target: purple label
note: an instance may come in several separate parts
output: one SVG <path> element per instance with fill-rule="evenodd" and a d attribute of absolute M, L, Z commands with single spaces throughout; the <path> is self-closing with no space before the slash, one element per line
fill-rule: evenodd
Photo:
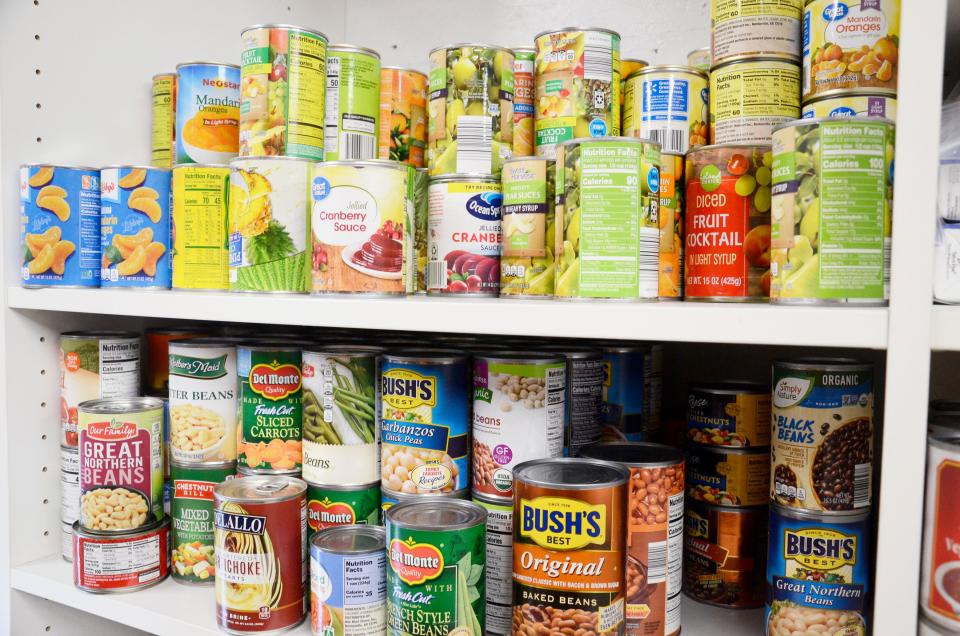
<path fill-rule="evenodd" d="M 488 386 L 488 365 L 485 360 L 477 359 L 474 363 L 474 386 L 485 388 Z"/>
<path fill-rule="evenodd" d="M 498 444 L 492 451 L 492 457 L 495 462 L 501 466 L 509 464 L 513 458 L 513 453 L 510 447 L 504 444 Z"/>
<path fill-rule="evenodd" d="M 886 116 L 885 107 L 885 98 L 879 97 L 868 97 L 868 105 L 867 114 L 870 116 Z"/>
<path fill-rule="evenodd" d="M 861 0 L 860 11 L 868 10 L 874 10 L 881 11 L 881 0 Z"/>

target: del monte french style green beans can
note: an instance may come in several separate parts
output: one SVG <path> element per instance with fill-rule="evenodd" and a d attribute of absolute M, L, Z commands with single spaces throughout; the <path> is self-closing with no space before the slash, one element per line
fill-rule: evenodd
<path fill-rule="evenodd" d="M 419 634 L 434 634 L 438 636 L 482 636 L 485 610 L 485 580 L 486 510 L 475 503 L 447 498 L 425 497 L 413 502 L 397 504 L 386 513 L 387 541 L 387 635 L 392 636 L 411 636 Z"/>

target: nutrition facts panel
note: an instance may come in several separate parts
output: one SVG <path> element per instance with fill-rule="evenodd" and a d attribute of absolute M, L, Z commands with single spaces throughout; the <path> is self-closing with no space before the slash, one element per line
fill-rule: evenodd
<path fill-rule="evenodd" d="M 112 541 L 94 542 L 81 539 L 84 569 L 88 576 L 91 574 L 108 576 L 114 575 L 132 574 L 159 567 L 158 556 L 160 554 L 159 539 L 156 535 L 142 539 L 129 541 Z"/>

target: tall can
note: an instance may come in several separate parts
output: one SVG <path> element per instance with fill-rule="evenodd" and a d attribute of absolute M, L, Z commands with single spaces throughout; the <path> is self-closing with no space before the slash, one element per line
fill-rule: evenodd
<path fill-rule="evenodd" d="M 649 139 L 662 145 L 663 152 L 684 154 L 692 148 L 707 144 L 709 95 L 708 74 L 693 67 L 674 65 L 656 65 L 645 67 L 624 79 L 624 91 L 623 136 Z"/>
<path fill-rule="evenodd" d="M 960 625 L 960 611 L 957 605 L 958 563 L 954 548 L 957 544 L 958 510 L 956 503 L 957 484 L 960 477 L 960 453 L 958 447 L 960 436 L 955 431 L 928 435 L 923 547 L 921 567 L 920 592 L 921 596 L 920 603 L 922 614 L 934 623 L 955 632 Z"/>
<path fill-rule="evenodd" d="M 428 80 L 426 75 L 414 69 L 389 66 L 382 66 L 380 70 L 380 103 L 377 158 L 404 162 L 417 168 L 425 166 L 425 153 L 427 137 L 427 90 Z"/>
<path fill-rule="evenodd" d="M 781 0 L 753 2 L 749 0 L 712 0 L 711 5 L 711 46 L 712 64 L 717 65 L 734 58 L 749 56 L 773 55 L 799 61 L 801 56 L 801 16 L 804 0 Z"/>
<path fill-rule="evenodd" d="M 605 342 L 600 345 L 603 361 L 603 388 L 601 412 L 603 431 L 601 436 L 604 441 L 648 441 L 655 437 L 661 425 L 662 381 L 662 345 Z"/>
<path fill-rule="evenodd" d="M 494 45 L 478 44 L 454 44 L 434 49 L 430 52 L 428 142 L 428 165 L 431 175 L 462 173 L 500 174 L 503 160 L 511 157 L 513 141 L 514 79 L 514 54 L 508 49 Z"/>
<path fill-rule="evenodd" d="M 500 265 L 500 296 L 508 298 L 541 298 L 553 296 L 556 265 L 554 259 L 556 233 L 555 216 L 555 164 L 551 160 L 532 157 L 514 157 L 504 163 L 501 179 L 503 188 L 502 217 L 502 241 Z"/>
<path fill-rule="evenodd" d="M 320 32 L 290 25 L 269 24 L 248 27 L 241 31 L 241 69 L 239 156 L 291 156 L 317 160 L 324 159 L 324 107 L 326 72 L 327 37 Z"/>
<path fill-rule="evenodd" d="M 535 82 L 535 73 L 536 49 L 532 47 L 516 47 L 512 49 L 514 56 L 514 77 L 513 152 L 513 157 L 523 157 L 535 155 L 535 99 L 536 95 Z"/>
<path fill-rule="evenodd" d="M 380 478 L 379 384 L 380 378 L 378 356 L 383 352 L 382 348 L 352 345 L 327 345 L 303 350 L 303 478 L 312 483 L 352 485 L 378 482 Z"/>
<path fill-rule="evenodd" d="M 468 358 L 456 351 L 435 349 L 408 349 L 384 354 L 381 359 L 381 467 L 383 488 L 388 491 L 424 495 L 464 490 L 470 487 L 469 453 L 470 437 L 470 408 L 467 400 L 469 375 Z"/>
<path fill-rule="evenodd" d="M 380 55 L 371 49 L 343 44 L 327 46 L 325 112 L 324 161 L 376 159 L 377 155 L 377 140 L 379 132 L 380 100 Z"/>
<path fill-rule="evenodd" d="M 394 636 L 414 633 L 427 625 L 438 634 L 459 634 L 475 636 L 483 633 L 485 602 L 486 561 L 485 556 L 485 533 L 486 511 L 480 506 L 468 501 L 429 497 L 417 501 L 394 505 L 385 515 L 388 563 L 386 572 L 387 596 L 387 635 Z"/>
<path fill-rule="evenodd" d="M 237 156 L 239 147 L 241 69 L 238 65 L 209 62 L 189 62 L 177 65 L 176 96 L 176 124 L 174 136 L 175 150 L 172 164 L 195 163 L 225 163 Z"/>
<path fill-rule="evenodd" d="M 214 544 L 218 575 L 215 580 L 216 613 L 218 628 L 230 634 L 248 634 L 252 632 L 274 633 L 290 629 L 300 624 L 306 616 L 305 589 L 309 571 L 306 535 L 306 483 L 294 477 L 259 475 L 238 478 L 220 483 L 214 488 L 215 506 Z"/>
<path fill-rule="evenodd" d="M 620 100 L 621 132 L 624 136 L 631 136 L 626 131 L 628 130 L 625 124 L 625 115 L 626 111 L 625 106 L 625 89 L 626 79 L 636 72 L 650 65 L 646 60 L 627 58 L 622 58 L 621 63 Z"/>
<path fill-rule="evenodd" d="M 709 144 L 769 144 L 772 130 L 777 125 L 800 117 L 800 68 L 795 61 L 778 57 L 765 56 L 737 59 L 715 66 L 710 71 Z"/>
<path fill-rule="evenodd" d="M 826 358 L 776 361 L 773 368 L 772 411 L 772 445 L 770 463 L 770 499 L 781 505 L 820 512 L 846 511 L 867 508 L 871 505 L 874 419 L 873 365 L 855 360 Z"/>
<path fill-rule="evenodd" d="M 512 579 L 513 557 L 513 502 L 488 499 L 474 495 L 472 501 L 486 510 L 486 566 L 487 570 L 486 585 L 486 601 L 484 629 L 483 633 L 498 636 L 508 636 L 512 633 L 513 613 L 513 587 Z"/>
<path fill-rule="evenodd" d="M 173 168 L 172 158 L 175 144 L 175 135 L 176 83 L 177 77 L 176 73 L 160 73 L 153 76 L 151 94 L 152 98 L 151 117 L 151 165 L 160 168 Z"/>
<path fill-rule="evenodd" d="M 172 271 L 170 253 L 171 243 L 171 170 L 152 167 L 117 166 L 103 168 L 100 174 L 101 226 L 101 287 L 170 288 Z"/>
<path fill-rule="evenodd" d="M 501 225 L 502 190 L 500 180 L 493 175 L 449 174 L 431 178 L 429 188 L 427 290 L 429 294 L 455 294 L 479 296 L 497 296 L 500 284 Z"/>
<path fill-rule="evenodd" d="M 140 395 L 141 361 L 141 342 L 138 333 L 119 331 L 79 331 L 61 333 L 59 340 L 60 355 L 59 366 L 61 445 L 76 450 L 78 443 L 78 407 L 81 403 L 102 398 L 130 398 Z"/>
<path fill-rule="evenodd" d="M 675 153 L 661 153 L 660 183 L 659 234 L 659 279 L 658 286 L 660 299 L 679 299 L 683 297 L 684 233 L 685 187 L 685 160 L 683 155 Z"/>
<path fill-rule="evenodd" d="M 566 384 L 566 361 L 562 356 L 528 352 L 507 354 L 479 354 L 473 357 L 473 473 L 472 490 L 474 494 L 490 499 L 511 501 L 514 493 L 512 468 L 527 460 L 561 456 L 563 451 L 564 419 Z"/>
<path fill-rule="evenodd" d="M 427 290 L 427 271 L 429 259 L 428 247 L 429 209 L 429 190 L 430 180 L 428 168 L 417 168 L 413 180 L 413 211 L 414 221 L 412 231 L 413 240 L 410 245 L 411 251 L 408 256 L 408 263 L 415 264 L 416 270 L 415 274 L 407 276 L 407 294 L 425 294 Z"/>
<path fill-rule="evenodd" d="M 100 283 L 101 242 L 100 237 L 100 173 L 98 169 L 40 164 L 23 164 L 19 172 L 20 206 L 20 274 L 22 287 L 98 287 Z"/>
<path fill-rule="evenodd" d="M 621 77 L 620 54 L 620 35 L 613 30 L 584 27 L 567 27 L 562 29 L 540 33 L 535 37 L 536 55 L 535 79 L 536 97 L 535 111 L 536 155 L 556 159 L 558 146 L 567 140 L 620 135 L 620 85 Z"/>
<path fill-rule="evenodd" d="M 255 345 L 241 344 L 237 346 L 237 373 L 239 380 L 237 451 L 238 465 L 256 473 L 296 474 L 300 472 L 302 460 L 302 343 L 266 340 Z"/>
<path fill-rule="evenodd" d="M 659 232 L 660 144 L 633 138 L 609 137 L 602 139 L 576 139 L 562 143 L 557 150 L 555 263 L 556 267 L 555 294 L 557 298 L 569 299 L 653 300 L 658 297 Z"/>
<path fill-rule="evenodd" d="M 680 633 L 684 514 L 684 460 L 682 451 L 664 445 L 640 442 L 591 445 L 581 451 L 581 457 L 618 463 L 630 471 L 629 498 L 625 523 L 627 535 L 625 610 L 627 636 L 666 636 Z"/>
<path fill-rule="evenodd" d="M 602 356 L 598 349 L 587 347 L 569 347 L 557 345 L 538 347 L 538 351 L 561 354 L 567 362 L 563 442 L 563 456 L 577 457 L 581 448 L 600 441 L 601 437 L 601 417 L 604 371 Z"/>
<path fill-rule="evenodd" d="M 772 154 L 769 146 L 724 145 L 700 147 L 686 156 L 685 261 L 685 299 L 693 300 L 739 302 L 765 300 L 769 295 L 771 281 L 770 264 L 770 224 L 772 165 Z"/>
<path fill-rule="evenodd" d="M 182 327 L 157 327 L 146 329 L 144 335 L 146 361 L 144 365 L 143 382 L 143 392 L 149 395 L 167 398 L 169 383 L 169 346 L 172 341 L 207 336 L 208 332 L 205 328 L 199 325 L 186 325 Z"/>
<path fill-rule="evenodd" d="M 214 555 L 214 489 L 216 485 L 234 477 L 236 469 L 235 462 L 196 464 L 182 464 L 172 460 L 171 465 L 172 496 L 171 501 L 171 577 L 179 583 L 213 583 L 216 575 L 216 565 Z"/>
<path fill-rule="evenodd" d="M 771 237 L 771 302 L 821 304 L 846 303 L 883 305 L 889 295 L 893 187 L 894 125 L 889 119 L 804 119 L 777 127 L 773 135 L 773 189 Z"/>
<path fill-rule="evenodd" d="M 591 459 L 543 459 L 523 463 L 514 470 L 516 494 L 514 499 L 513 618 L 514 633 L 548 633 L 555 621 L 573 620 L 579 628 L 604 636 L 621 636 L 625 634 L 625 599 L 627 528 L 625 517 L 629 499 L 630 470 L 619 464 Z M 557 577 L 544 576 L 542 564 L 557 562 L 577 564 L 575 568 Z"/>
<path fill-rule="evenodd" d="M 235 158 L 231 163 L 228 227 L 230 251 L 229 268 L 230 292 L 272 292 L 305 293 L 310 289 L 310 264 L 307 257 L 311 242 L 311 178 L 312 164 L 307 160 L 288 157 Z"/>
<path fill-rule="evenodd" d="M 172 173 L 172 206 L 171 221 L 172 243 L 172 288 L 177 289 L 202 290 L 227 290 L 229 286 L 229 241 L 227 229 L 230 169 L 227 165 L 195 164 L 185 164 L 174 167 Z"/>

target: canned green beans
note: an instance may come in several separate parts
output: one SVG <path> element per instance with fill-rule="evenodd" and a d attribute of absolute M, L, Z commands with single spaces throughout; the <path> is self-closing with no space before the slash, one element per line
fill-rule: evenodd
<path fill-rule="evenodd" d="M 323 144 L 325 161 L 376 159 L 378 150 L 380 83 L 380 57 L 377 52 L 367 48 L 339 44 L 327 46 L 326 59 L 325 134 Z"/>
<path fill-rule="evenodd" d="M 308 538 L 331 527 L 349 525 L 379 525 L 381 516 L 380 481 L 356 486 L 322 485 L 307 481 L 307 516 Z"/>

